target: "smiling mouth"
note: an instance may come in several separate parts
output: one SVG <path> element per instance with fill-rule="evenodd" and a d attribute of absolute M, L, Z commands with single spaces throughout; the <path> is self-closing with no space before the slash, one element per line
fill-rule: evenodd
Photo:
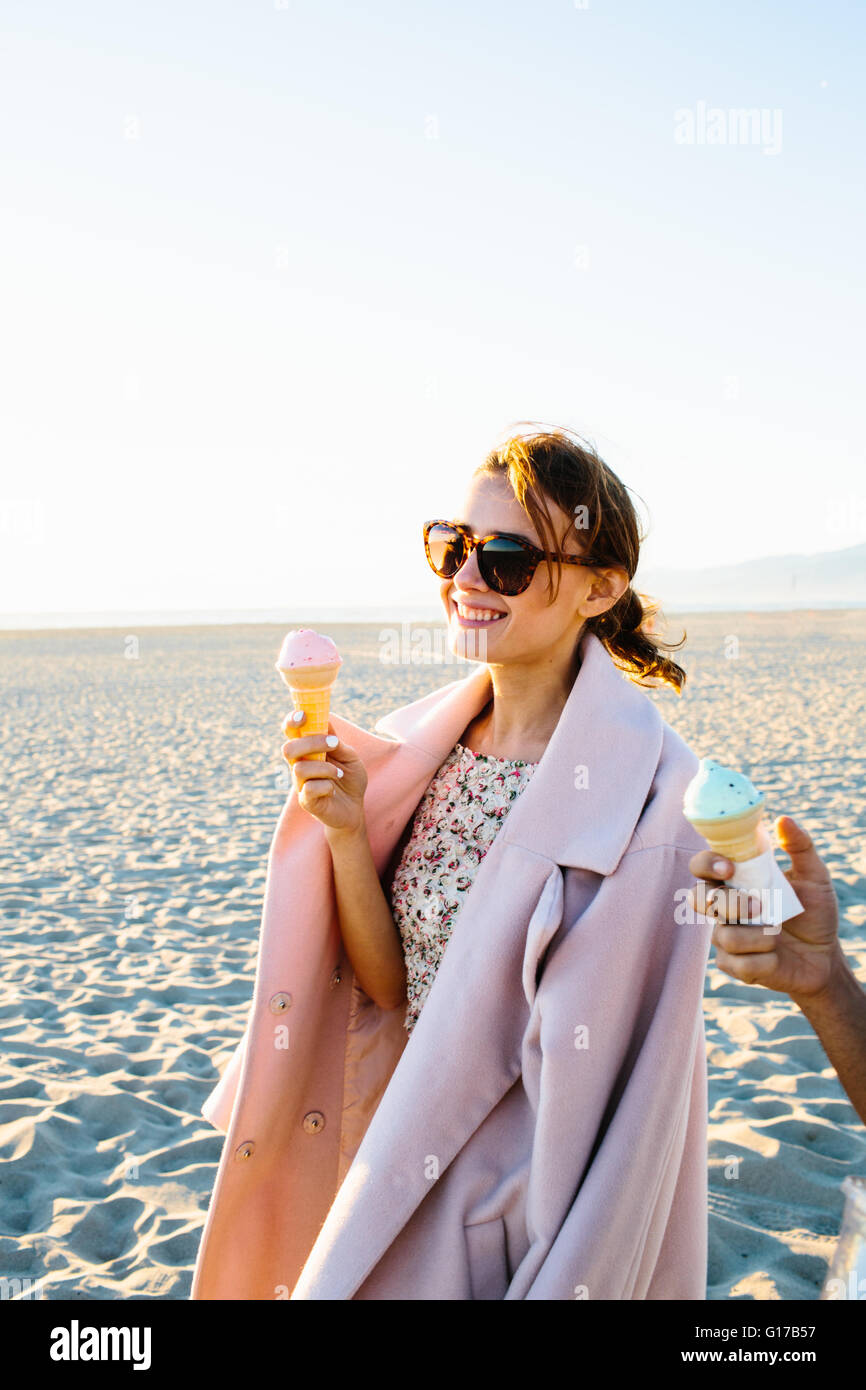
<path fill-rule="evenodd" d="M 457 600 L 451 599 L 454 611 L 459 623 L 464 626 L 476 628 L 493 626 L 507 616 L 505 611 L 471 607 L 465 607 Z"/>

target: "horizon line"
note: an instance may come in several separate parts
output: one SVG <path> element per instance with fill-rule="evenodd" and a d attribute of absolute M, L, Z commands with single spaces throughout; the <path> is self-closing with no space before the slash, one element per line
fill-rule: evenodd
<path fill-rule="evenodd" d="M 302 625 L 308 620 L 324 621 L 341 625 L 376 624 L 396 621 L 446 624 L 441 609 L 434 613 L 433 606 L 419 603 L 414 605 L 393 605 L 387 609 L 380 605 L 311 606 L 291 613 L 270 609 L 208 609 L 63 611 L 28 613 L 0 613 L 0 633 L 36 631 L 104 630 L 128 627 L 270 626 Z M 663 607 L 664 618 L 694 615 L 733 613 L 845 612 L 866 609 L 866 601 L 816 600 L 810 603 L 777 602 L 692 604 L 688 607 Z"/>

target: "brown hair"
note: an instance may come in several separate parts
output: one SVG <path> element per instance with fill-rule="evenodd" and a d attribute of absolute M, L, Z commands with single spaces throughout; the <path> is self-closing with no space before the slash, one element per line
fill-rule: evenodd
<path fill-rule="evenodd" d="M 548 497 L 573 519 L 565 538 L 573 532 L 582 543 L 582 552 L 598 558 L 600 565 L 623 567 L 631 580 L 636 572 L 642 535 L 628 489 L 587 443 L 563 428 L 533 429 L 528 435 L 512 434 L 491 452 L 474 473 L 505 476 L 521 506 L 534 523 L 547 558 L 549 602 L 554 602 L 560 588 L 562 548 L 547 504 Z M 663 652 L 677 650 L 686 640 L 671 644 L 655 634 L 654 620 L 661 608 L 647 596 L 629 587 L 608 611 L 584 623 L 600 639 L 617 665 L 639 686 L 668 683 L 680 694 L 686 679 L 686 672 Z M 585 525 L 575 526 L 579 508 Z M 556 586 L 553 582 L 553 564 L 556 568 Z"/>

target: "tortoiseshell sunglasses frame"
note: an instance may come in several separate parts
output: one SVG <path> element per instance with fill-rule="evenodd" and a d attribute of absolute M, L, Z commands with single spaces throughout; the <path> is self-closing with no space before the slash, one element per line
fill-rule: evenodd
<path fill-rule="evenodd" d="M 534 562 L 525 583 L 511 594 L 499 588 L 482 573 L 482 577 L 491 589 L 506 596 L 515 596 L 525 591 L 531 583 L 539 563 L 547 558 L 545 551 L 529 542 L 522 537 L 507 533 L 495 533 L 482 537 L 474 536 L 469 528 L 458 523 L 444 519 L 435 519 L 424 523 L 423 534 L 426 558 L 430 567 L 439 578 L 454 577 L 441 575 L 432 561 L 429 544 L 429 533 L 434 526 L 445 526 L 460 534 L 464 538 L 467 548 L 465 557 L 458 569 L 464 564 L 474 549 L 483 547 L 488 541 L 500 540 L 508 540 L 520 546 Z M 601 559 L 563 555 L 562 560 L 566 563 L 570 563 L 588 567 L 597 567 L 604 563 Z M 479 557 L 479 568 L 482 563 Z"/>

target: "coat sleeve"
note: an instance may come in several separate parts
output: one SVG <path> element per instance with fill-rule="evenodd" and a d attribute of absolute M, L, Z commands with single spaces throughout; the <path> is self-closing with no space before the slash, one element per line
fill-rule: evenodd
<path fill-rule="evenodd" d="M 706 1295 L 707 1227 L 706 1068 L 702 999 L 712 927 L 703 919 L 683 923 L 682 891 L 694 883 L 687 867 L 692 849 L 666 845 L 630 851 L 567 930 L 544 966 L 523 1044 L 523 1080 L 535 1117 L 525 1210 L 529 1247 L 509 1283 L 506 1299 L 705 1299 Z"/>

